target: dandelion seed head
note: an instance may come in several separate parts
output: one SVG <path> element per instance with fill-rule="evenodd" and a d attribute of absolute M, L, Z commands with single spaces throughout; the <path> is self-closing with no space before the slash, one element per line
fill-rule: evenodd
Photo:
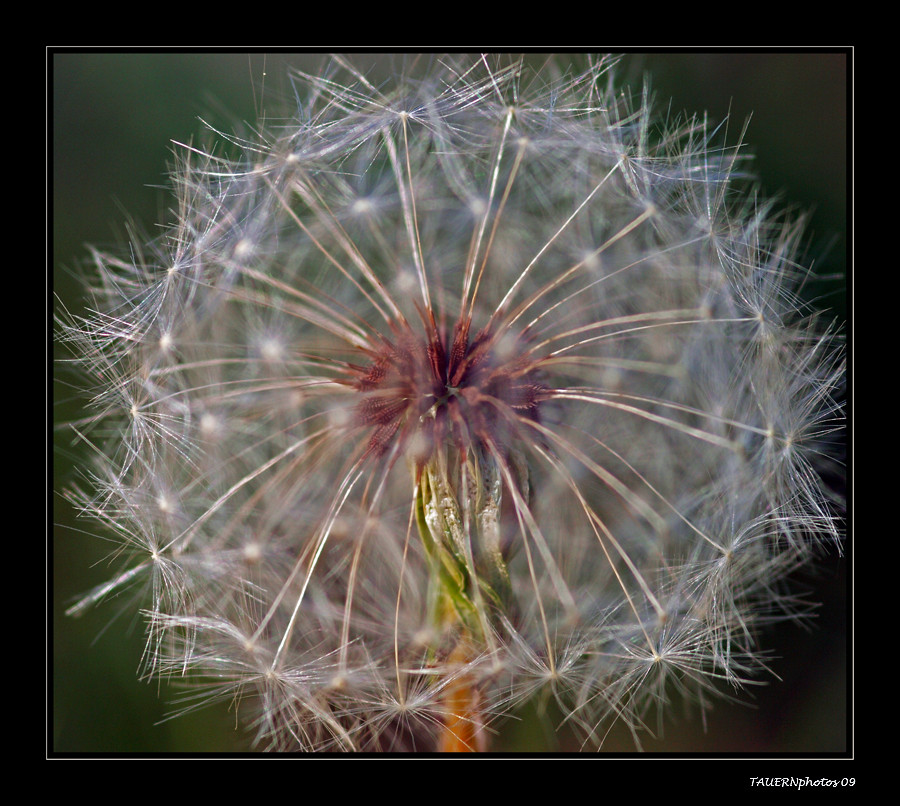
<path fill-rule="evenodd" d="M 798 303 L 797 227 L 754 198 L 733 201 L 745 176 L 740 149 L 720 148 L 704 122 L 652 129 L 646 98 L 632 100 L 613 83 L 614 60 L 592 60 L 586 70 L 533 72 L 518 60 L 438 58 L 425 73 L 380 80 L 341 56 L 318 72 L 293 75 L 296 107 L 247 138 L 225 135 L 238 157 L 186 147 L 173 173 L 178 212 L 168 236 L 121 259 L 94 252 L 96 314 L 64 321 L 61 334 L 96 385 L 92 413 L 78 433 L 96 446 L 95 488 L 70 497 L 120 539 L 125 567 L 71 612 L 130 587 L 145 598 L 148 670 L 191 681 L 215 700 L 233 701 L 260 749 L 432 750 L 438 747 L 479 748 L 521 705 L 550 696 L 589 745 L 601 745 L 610 724 L 621 720 L 637 737 L 649 710 L 666 706 L 674 695 L 702 702 L 724 682 L 737 688 L 766 667 L 758 639 L 765 625 L 804 614 L 785 579 L 824 545 L 840 545 L 839 503 L 820 471 L 842 426 L 843 354 L 838 337 Z"/>

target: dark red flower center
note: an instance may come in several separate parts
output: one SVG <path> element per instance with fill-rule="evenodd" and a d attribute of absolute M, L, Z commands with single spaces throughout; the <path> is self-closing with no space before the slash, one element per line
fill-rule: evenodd
<path fill-rule="evenodd" d="M 359 424 L 371 428 L 367 454 L 382 455 L 395 446 L 412 451 L 418 464 L 424 464 L 435 450 L 448 440 L 462 450 L 477 441 L 489 449 L 502 450 L 514 439 L 525 421 L 539 421 L 539 406 L 547 395 L 547 388 L 538 379 L 538 364 L 523 342 L 506 332 L 500 335 L 487 327 L 470 339 L 470 321 L 459 320 L 450 339 L 428 315 L 424 335 L 414 332 L 407 323 L 394 328 L 393 339 L 384 338 L 368 366 L 354 368 L 354 386 L 364 396 L 356 408 Z"/>

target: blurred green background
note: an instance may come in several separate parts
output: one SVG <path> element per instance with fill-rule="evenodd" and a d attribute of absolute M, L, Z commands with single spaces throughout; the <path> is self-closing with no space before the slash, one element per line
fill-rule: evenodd
<path fill-rule="evenodd" d="M 122 249 L 129 218 L 154 235 L 170 201 L 166 173 L 175 140 L 185 143 L 204 135 L 199 117 L 226 132 L 276 111 L 291 93 L 285 74 L 288 65 L 313 70 L 325 57 L 316 54 L 116 53 L 57 51 L 49 55 L 53 289 L 68 309 L 78 311 L 83 301 L 72 269 L 87 256 L 85 244 Z M 650 73 L 659 111 L 685 112 L 707 112 L 713 122 L 730 115 L 731 143 L 752 114 L 746 138 L 767 194 L 779 194 L 787 207 L 811 211 L 809 251 L 821 275 L 847 274 L 848 56 L 843 53 L 680 53 L 626 54 L 619 78 L 639 90 L 645 71 Z M 105 544 L 87 523 L 78 521 L 59 492 L 74 481 L 86 454 L 61 430 L 55 433 L 52 555 L 49 753 L 193 753 L 243 750 L 247 742 L 224 705 L 166 721 L 168 685 L 136 680 L 143 644 L 141 624 L 128 616 L 113 620 L 117 607 L 108 603 L 75 620 L 62 614 L 77 595 L 108 578 Z M 823 604 L 811 632 L 789 624 L 774 631 L 763 644 L 772 650 L 771 669 L 782 679 L 743 695 L 745 705 L 717 701 L 705 728 L 697 710 L 684 716 L 676 705 L 667 721 L 664 740 L 644 739 L 646 751 L 765 753 L 843 752 L 847 747 L 846 563 L 830 556 L 806 580 Z M 510 727 L 494 750 L 531 750 L 540 728 L 527 721 Z M 80 402 L 63 381 L 54 383 L 54 420 L 61 423 L 78 417 Z M 814 289 L 839 318 L 847 316 L 843 281 L 831 281 Z M 627 752 L 634 748 L 628 735 L 614 732 L 604 750 Z"/>

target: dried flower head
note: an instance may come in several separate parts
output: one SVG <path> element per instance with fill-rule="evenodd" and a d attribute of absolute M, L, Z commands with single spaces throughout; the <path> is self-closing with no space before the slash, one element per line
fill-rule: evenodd
<path fill-rule="evenodd" d="M 701 701 L 724 684 L 739 687 L 762 667 L 759 627 L 804 612 L 783 581 L 823 543 L 838 543 L 838 521 L 819 472 L 843 417 L 835 398 L 845 375 L 839 340 L 794 295 L 806 272 L 794 262 L 802 229 L 750 194 L 740 148 L 721 148 L 701 122 L 656 129 L 645 99 L 636 104 L 614 87 L 611 60 L 592 61 L 585 71 L 531 70 L 515 59 L 435 58 L 429 69 L 403 71 L 384 84 L 341 57 L 317 74 L 294 75 L 298 105 L 289 117 L 249 138 L 226 137 L 236 157 L 186 146 L 173 175 L 179 197 L 174 222 L 164 237 L 122 259 L 96 251 L 95 314 L 66 318 L 60 333 L 96 386 L 93 413 L 76 427 L 98 455 L 89 489 L 71 494 L 85 514 L 101 520 L 122 542 L 123 570 L 72 608 L 72 612 L 137 585 L 148 630 L 147 671 L 186 678 L 213 698 L 234 700 L 261 748 L 317 750 L 483 750 L 500 718 L 536 698 L 551 697 L 589 746 L 601 745 L 611 723 L 622 720 L 638 735 L 648 714 L 676 692 Z"/>

